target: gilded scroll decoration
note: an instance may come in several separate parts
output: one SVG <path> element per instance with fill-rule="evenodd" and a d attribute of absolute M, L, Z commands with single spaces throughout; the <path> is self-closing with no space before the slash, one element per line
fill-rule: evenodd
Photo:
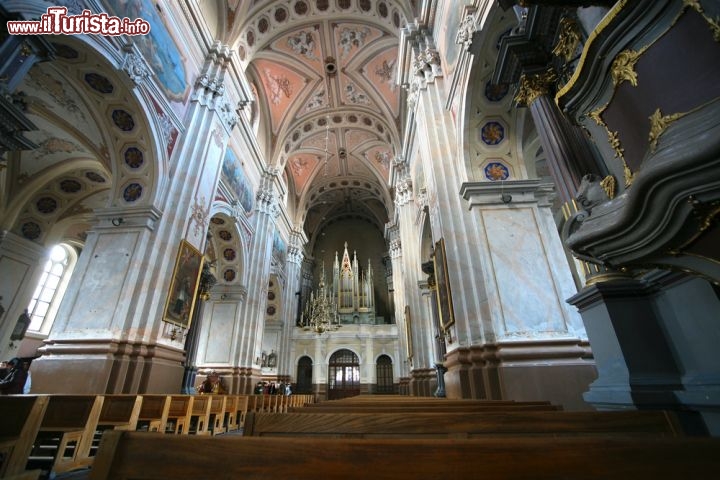
<path fill-rule="evenodd" d="M 716 18 L 714 19 L 706 14 L 701 5 L 699 0 L 683 0 L 684 8 L 691 8 L 697 11 L 708 23 L 712 32 L 715 41 L 720 42 L 720 18 Z"/>
<path fill-rule="evenodd" d="M 607 175 L 600 183 L 600 185 L 606 193 L 609 199 L 614 199 L 616 192 L 617 183 L 615 177 L 611 175 Z"/>
<path fill-rule="evenodd" d="M 564 17 L 559 24 L 559 36 L 558 41 L 551 53 L 557 56 L 565 58 L 566 61 L 570 61 L 575 53 L 581 40 L 579 29 L 577 23 L 571 17 Z"/>
<path fill-rule="evenodd" d="M 623 163 L 624 174 L 625 186 L 626 188 L 630 187 L 633 183 L 635 174 L 631 171 L 624 159 L 622 159 Z"/>
<path fill-rule="evenodd" d="M 650 151 L 655 152 L 660 137 L 665 131 L 671 123 L 683 117 L 686 113 L 677 113 L 663 116 L 659 107 L 649 118 L 650 122 L 650 130 L 648 139 L 650 146 Z"/>
<path fill-rule="evenodd" d="M 557 74 L 551 69 L 543 73 L 534 75 L 523 75 L 520 80 L 518 91 L 515 97 L 515 101 L 520 105 L 530 106 L 535 100 L 541 96 L 549 94 L 550 88 L 557 80 Z"/>
<path fill-rule="evenodd" d="M 634 87 L 638 86 L 637 75 L 635 71 L 635 65 L 639 58 L 644 52 L 645 48 L 638 51 L 629 49 L 619 53 L 614 60 L 611 67 L 611 74 L 615 87 L 624 81 L 628 81 Z"/>
<path fill-rule="evenodd" d="M 687 200 L 693 209 L 693 213 L 697 221 L 697 228 L 693 235 L 680 245 L 669 250 L 668 253 L 675 256 L 680 255 L 705 233 L 717 220 L 720 215 L 720 201 L 716 201 L 708 203 L 699 202 L 696 197 L 691 195 Z"/>

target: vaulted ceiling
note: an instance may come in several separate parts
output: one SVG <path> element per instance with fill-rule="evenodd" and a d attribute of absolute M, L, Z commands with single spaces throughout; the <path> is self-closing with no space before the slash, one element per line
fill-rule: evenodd
<path fill-rule="evenodd" d="M 350 216 L 370 220 L 381 229 L 391 211 L 391 197 L 388 186 L 390 164 L 399 143 L 402 108 L 402 89 L 396 84 L 399 31 L 412 16 L 413 3 L 390 0 L 338 0 L 244 1 L 230 0 L 214 13 L 219 20 L 214 26 L 218 36 L 237 51 L 255 91 L 260 120 L 259 135 L 269 164 L 281 167 L 288 184 L 291 206 L 297 222 L 302 222 L 308 234 L 319 231 L 324 223 Z"/>

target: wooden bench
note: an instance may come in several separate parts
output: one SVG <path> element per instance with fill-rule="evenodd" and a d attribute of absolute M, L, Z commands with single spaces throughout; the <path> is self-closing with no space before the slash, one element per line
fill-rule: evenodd
<path fill-rule="evenodd" d="M 170 401 L 171 397 L 168 395 L 142 395 L 142 401 L 137 423 L 136 429 L 141 429 L 152 432 L 165 432 L 170 408 Z"/>
<path fill-rule="evenodd" d="M 415 438 L 468 438 L 492 436 L 526 435 L 541 436 L 576 435 L 625 435 L 665 437 L 683 436 L 682 430 L 675 415 L 669 412 L 659 411 L 575 412 L 550 411 L 521 411 L 515 412 L 480 413 L 296 413 L 283 414 L 263 413 L 248 413 L 243 436 L 302 436 L 396 438 L 400 437 Z"/>
<path fill-rule="evenodd" d="M 249 405 L 250 397 L 249 395 L 238 395 L 237 412 L 237 424 L 238 428 L 242 428 L 244 425 L 245 419 L 249 409 Z"/>
<path fill-rule="evenodd" d="M 192 404 L 190 421 L 187 432 L 199 435 L 210 435 L 211 431 L 210 420 L 210 414 L 212 406 L 212 395 L 195 395 Z"/>
<path fill-rule="evenodd" d="M 688 478 L 713 478 L 720 469 L 720 439 L 698 438 L 610 438 L 601 437 L 442 439 L 376 439 L 272 438 L 229 436 L 172 436 L 137 432 L 107 431 L 104 436 L 89 478 L 100 480 L 158 479 L 237 478 L 248 479 L 291 478 L 295 480 L 340 479 L 461 479 L 486 478 L 552 480 L 563 478 L 601 479 Z"/>
<path fill-rule="evenodd" d="M 334 400 L 325 401 L 306 405 L 307 408 L 331 408 L 346 409 L 349 407 L 358 407 L 362 408 L 373 407 L 406 407 L 415 408 L 425 406 L 515 406 L 517 405 L 550 406 L 553 404 L 548 401 L 524 401 L 502 400 L 448 399 L 439 399 L 421 398 L 409 400 L 404 398 L 392 399 L 375 399 L 355 400 L 354 396 L 352 399 Z"/>
<path fill-rule="evenodd" d="M 210 407 L 208 417 L 207 430 L 213 435 L 221 434 L 226 432 L 225 421 L 225 416 L 227 399 L 228 395 L 207 395 L 210 399 Z"/>
<path fill-rule="evenodd" d="M 171 432 L 177 434 L 187 434 L 190 426 L 191 417 L 193 410 L 193 405 L 195 396 L 191 395 L 171 395 L 166 425 L 165 432 Z"/>
<path fill-rule="evenodd" d="M 12 475 L 20 475 L 25 474 L 25 467 L 46 409 L 48 404 L 48 396 L 0 396 L 0 411 L 4 417 L 0 425 L 0 478 Z"/>
<path fill-rule="evenodd" d="M 48 404 L 37 433 L 32 451 L 28 459 L 28 465 L 50 470 L 55 473 L 60 473 L 75 469 L 89 466 L 94 461 L 90 455 L 93 439 L 103 403 L 103 396 L 87 395 L 49 395 Z"/>
<path fill-rule="evenodd" d="M 366 406 L 358 405 L 349 405 L 344 407 L 332 406 L 330 407 L 319 405 L 318 406 L 294 408 L 289 409 L 289 412 L 296 413 L 414 413 L 422 413 L 461 412 L 472 413 L 514 411 L 559 411 L 560 407 L 553 405 L 540 405 L 514 404 L 502 405 L 494 404 L 484 405 L 480 404 L 470 405 L 418 405 L 414 406 L 410 405 L 370 405 Z"/>
<path fill-rule="evenodd" d="M 118 394 L 116 395 L 102 395 L 102 406 L 100 415 L 98 421 L 98 428 L 111 428 L 119 430 L 136 430 L 141 408 L 143 397 L 138 395 L 132 395 Z"/>

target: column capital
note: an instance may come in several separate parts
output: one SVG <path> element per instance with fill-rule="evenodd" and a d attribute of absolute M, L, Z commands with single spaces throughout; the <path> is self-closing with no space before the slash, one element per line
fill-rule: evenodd
<path fill-rule="evenodd" d="M 466 16 L 461 21 L 456 36 L 455 43 L 462 45 L 463 49 L 468 50 L 472 43 L 473 36 L 477 28 L 477 19 L 474 11 L 466 11 Z"/>
<path fill-rule="evenodd" d="M 301 266 L 304 258 L 304 255 L 302 249 L 296 246 L 292 245 L 288 247 L 288 262 Z"/>
<path fill-rule="evenodd" d="M 389 245 L 389 250 L 390 256 L 392 260 L 396 260 L 402 256 L 402 247 L 400 239 L 395 239 L 390 240 Z"/>
<path fill-rule="evenodd" d="M 407 205 L 413 197 L 412 181 L 409 174 L 406 173 L 396 180 L 395 187 L 395 201 L 396 205 L 401 206 Z"/>
<path fill-rule="evenodd" d="M 549 95 L 551 89 L 557 80 L 557 75 L 554 70 L 550 69 L 542 73 L 529 75 L 525 73 L 521 76 L 517 93 L 514 99 L 520 105 L 525 106 L 529 106 L 538 98 L 545 95 Z"/>

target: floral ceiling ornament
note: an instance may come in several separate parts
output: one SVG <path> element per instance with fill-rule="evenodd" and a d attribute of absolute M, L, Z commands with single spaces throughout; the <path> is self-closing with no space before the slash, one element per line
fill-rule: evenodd
<path fill-rule="evenodd" d="M 123 47 L 125 54 L 123 61 L 122 69 L 126 72 L 132 81 L 137 85 L 142 82 L 152 74 L 150 68 L 145 61 L 141 53 L 130 44 Z"/>
<path fill-rule="evenodd" d="M 353 47 L 357 47 L 359 48 L 363 46 L 366 38 L 370 33 L 370 30 L 366 27 L 359 29 L 351 29 L 346 27 L 341 31 L 339 45 L 342 51 L 341 59 L 347 56 Z"/>
<path fill-rule="evenodd" d="M 288 37 L 287 44 L 294 52 L 311 60 L 318 60 L 314 53 L 315 45 L 315 38 L 312 32 L 300 31 L 297 35 Z"/>
<path fill-rule="evenodd" d="M 195 221 L 194 232 L 195 236 L 198 236 L 207 229 L 208 221 L 208 212 L 204 206 L 206 202 L 204 195 L 199 202 L 196 198 L 194 204 L 192 207 L 191 220 Z"/>

